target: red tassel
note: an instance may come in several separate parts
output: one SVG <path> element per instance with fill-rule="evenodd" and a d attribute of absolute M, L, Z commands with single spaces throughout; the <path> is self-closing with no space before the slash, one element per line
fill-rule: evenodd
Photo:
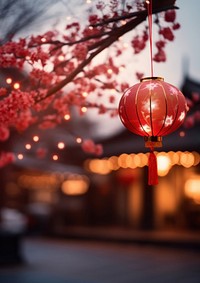
<path fill-rule="evenodd" d="M 158 179 L 157 164 L 157 160 L 156 156 L 152 150 L 149 155 L 148 166 L 148 184 L 151 185 L 157 185 L 158 183 Z"/>

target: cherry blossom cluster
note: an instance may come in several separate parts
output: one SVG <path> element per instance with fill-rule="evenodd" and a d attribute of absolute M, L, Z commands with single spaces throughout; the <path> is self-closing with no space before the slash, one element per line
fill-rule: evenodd
<path fill-rule="evenodd" d="M 32 35 L 28 38 L 7 42 L 0 47 L 0 69 L 14 68 L 16 73 L 23 73 L 24 77 L 19 83 L 17 89 L 13 89 L 6 81 L 1 85 L 0 92 L 0 141 L 6 141 L 10 135 L 10 128 L 15 128 L 20 133 L 36 122 L 40 129 L 52 129 L 62 122 L 71 118 L 71 110 L 75 107 L 82 116 L 88 108 L 98 108 L 98 114 L 109 112 L 111 117 L 117 116 L 116 103 L 121 93 L 130 85 L 126 82 L 119 81 L 120 69 L 125 67 L 124 62 L 120 62 L 120 57 L 123 53 L 121 48 L 120 37 L 130 31 L 130 25 L 133 30 L 140 23 L 144 25 L 142 33 L 134 34 L 131 40 L 131 44 L 135 54 L 139 53 L 145 48 L 149 37 L 143 13 L 145 9 L 144 1 L 126 1 L 112 0 L 107 4 L 99 0 L 97 5 L 90 9 L 90 13 L 86 27 L 76 21 L 67 24 L 63 30 L 52 30 L 40 35 Z M 179 27 L 176 21 L 176 15 L 174 9 L 160 14 L 163 20 L 159 20 L 158 15 L 156 23 L 159 28 L 159 41 L 155 42 L 158 50 L 153 59 L 158 62 L 165 61 L 166 57 L 164 49 L 167 41 L 172 41 L 174 38 L 173 31 Z M 87 139 L 82 141 L 81 147 L 84 151 L 98 155 L 102 154 L 102 147 L 91 140 Z M 94 61 L 97 55 L 109 48 L 109 51 L 105 62 Z M 97 100 L 105 96 L 105 103 Z M 137 78 L 141 77 L 143 73 L 137 72 Z M 113 54 L 117 55 L 117 60 L 114 60 Z M 92 99 L 92 95 L 96 95 L 96 100 Z M 135 20 L 141 17 L 141 22 Z"/>
<path fill-rule="evenodd" d="M 11 163 L 15 160 L 15 157 L 13 153 L 11 152 L 4 152 L 4 151 L 0 153 L 0 168 L 1 168 Z"/>
<path fill-rule="evenodd" d="M 158 17 L 157 16 L 156 23 L 158 25 L 159 31 L 160 39 L 155 43 L 157 48 L 157 52 L 154 56 L 153 60 L 157 62 L 165 62 L 166 60 L 166 54 L 164 50 L 165 46 L 166 46 L 167 42 L 175 40 L 174 39 L 174 31 L 180 28 L 180 24 L 176 22 L 176 11 L 174 10 L 169 10 L 165 12 L 164 13 L 163 18 L 163 22 L 167 23 L 167 27 L 166 25 L 165 27 L 163 23 L 161 24 Z"/>

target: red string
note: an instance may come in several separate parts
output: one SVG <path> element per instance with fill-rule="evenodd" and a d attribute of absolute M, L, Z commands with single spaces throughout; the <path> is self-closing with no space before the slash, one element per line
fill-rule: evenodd
<path fill-rule="evenodd" d="M 149 34 L 150 50 L 150 62 L 151 66 L 150 64 L 151 70 L 151 77 L 153 77 L 153 58 L 152 43 L 152 0 L 148 0 L 146 1 L 147 5 L 148 16 L 149 30 Z"/>

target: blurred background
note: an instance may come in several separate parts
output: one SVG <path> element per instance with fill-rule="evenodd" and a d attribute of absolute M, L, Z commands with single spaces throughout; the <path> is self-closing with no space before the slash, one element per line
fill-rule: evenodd
<path fill-rule="evenodd" d="M 54 252 L 58 252 L 60 262 L 74 260 L 74 254 L 81 263 L 88 256 L 86 251 L 90 251 L 90 262 L 102 256 L 102 262 L 96 262 L 101 266 L 108 252 L 109 259 L 117 257 L 118 248 L 123 262 L 127 259 L 133 261 L 138 259 L 142 266 L 147 255 L 148 260 L 154 256 L 163 256 L 162 271 L 165 275 L 164 266 L 170 262 L 177 262 L 177 281 L 162 281 L 153 274 L 154 282 L 199 282 L 200 275 L 196 267 L 199 262 L 199 256 L 190 254 L 191 263 L 194 259 L 194 270 L 185 269 L 185 281 L 183 276 L 188 254 L 175 252 L 173 256 L 165 250 L 141 250 L 137 247 L 130 249 L 136 257 L 132 258 L 126 247 L 115 244 L 123 243 L 150 244 L 161 247 L 172 246 L 200 250 L 200 155 L 199 148 L 200 142 L 199 125 L 190 119 L 188 124 L 164 139 L 162 150 L 157 152 L 159 183 L 156 187 L 149 187 L 147 183 L 147 167 L 148 153 L 145 149 L 142 138 L 129 133 L 121 124 L 118 117 L 110 119 L 105 115 L 100 116 L 91 110 L 82 118 L 75 112 L 76 118 L 50 131 L 44 131 L 32 128 L 21 135 L 14 133 L 9 141 L 1 145 L 2 149 L 11 148 L 17 157 L 16 162 L 0 169 L 0 192 L 1 230 L 0 257 L 2 263 L 19 262 L 25 257 L 31 262 L 41 261 L 43 255 L 47 253 L 52 257 Z M 187 98 L 192 99 L 195 92 L 196 102 L 195 111 L 199 111 L 200 87 L 200 78 L 199 31 L 200 21 L 198 13 L 200 5 L 199 0 L 177 0 L 177 19 L 182 28 L 177 31 L 175 41 L 167 47 L 167 63 L 155 64 L 155 74 L 164 77 L 166 81 L 180 88 Z M 50 29 L 49 25 L 58 26 L 58 19 L 66 20 L 73 17 L 84 23 L 87 11 L 92 1 L 41 1 L 27 1 L 26 12 L 22 9 L 22 1 L 7 1 L 10 5 L 10 9 L 0 11 L 2 18 L 1 23 L 2 29 L 1 44 L 9 39 L 10 34 L 14 33 L 16 38 Z M 92 138 L 103 145 L 104 151 L 101 157 L 97 158 L 83 152 L 79 144 L 74 142 L 71 134 L 72 130 L 78 136 Z M 126 279 L 113 277 L 113 271 L 97 281 L 88 275 L 81 281 L 71 275 L 73 279 L 64 282 L 142 282 L 147 278 L 138 277 L 138 281 L 133 277 Z M 128 76 L 130 67 L 138 70 L 148 55 L 148 50 L 133 60 L 134 66 L 130 63 L 122 76 Z M 26 150 L 30 146 L 38 152 L 45 148 L 48 152 L 48 156 L 42 159 L 33 153 L 26 154 Z M 11 272 L 17 279 L 11 282 L 39 282 L 33 277 L 33 272 L 29 270 L 27 281 L 21 281 L 22 277 L 17 277 L 15 271 Z M 104 243 L 99 249 L 94 243 L 84 242 L 82 247 L 82 240 L 109 241 L 113 246 Z M 70 259 L 60 257 L 65 248 Z M 0 281 L 11 279 L 5 271 Z M 58 241 L 63 245 L 63 239 L 68 240 L 68 246 L 59 246 Z M 13 70 L 9 70 L 9 75 L 19 78 Z M 5 72 L 1 72 L 2 80 L 9 76 Z M 114 259 L 115 267 L 123 263 Z M 133 85 L 136 81 L 130 75 L 129 79 Z M 54 282 L 52 278 L 43 277 L 49 282 Z M 123 271 L 131 275 L 131 268 Z M 71 241 L 78 238 L 77 244 Z M 112 271 L 111 262 L 106 262 L 110 267 Z M 182 262 L 177 261 L 182 255 Z M 53 266 L 53 260 L 48 266 Z M 165 278 L 172 280 L 176 277 Z"/>

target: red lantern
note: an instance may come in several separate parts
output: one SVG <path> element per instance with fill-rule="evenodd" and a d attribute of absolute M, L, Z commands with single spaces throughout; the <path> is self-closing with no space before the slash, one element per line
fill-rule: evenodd
<path fill-rule="evenodd" d="M 154 147 L 162 147 L 162 137 L 174 131 L 182 125 L 187 112 L 187 106 L 185 98 L 181 91 L 171 84 L 164 82 L 164 79 L 159 77 L 148 77 L 140 80 L 140 82 L 126 90 L 121 99 L 119 105 L 119 115 L 125 127 L 132 132 L 138 135 L 144 136 L 145 146 L 150 148 L 149 169 L 149 185 L 158 184 L 157 178 L 156 159 L 153 153 Z"/>

